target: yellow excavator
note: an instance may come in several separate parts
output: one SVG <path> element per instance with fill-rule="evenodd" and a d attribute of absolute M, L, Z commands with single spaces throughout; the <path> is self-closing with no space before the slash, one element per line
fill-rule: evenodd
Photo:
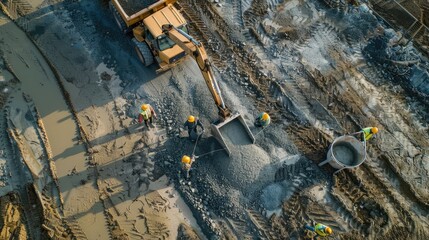
<path fill-rule="evenodd" d="M 156 71 L 159 73 L 167 70 L 175 66 L 185 59 L 189 55 L 195 60 L 198 65 L 204 79 L 218 109 L 220 120 L 217 124 L 211 124 L 211 131 L 213 135 L 230 155 L 229 145 L 239 144 L 254 143 L 255 139 L 249 128 L 246 124 L 242 116 L 238 113 L 233 114 L 225 105 L 218 83 L 214 76 L 211 64 L 203 45 L 188 34 L 187 22 L 181 14 L 173 5 L 177 0 L 111 0 L 110 5 L 115 21 L 122 32 L 132 36 L 132 41 L 139 58 L 144 65 L 148 66 L 156 62 L 159 67 Z M 239 143 L 229 139 L 243 132 L 245 133 Z"/>
<path fill-rule="evenodd" d="M 186 53 L 178 46 L 164 35 L 161 28 L 163 24 L 171 24 L 187 32 L 187 23 L 185 19 L 181 14 L 180 11 L 175 8 L 173 4 L 177 0 L 110 0 L 109 5 L 116 23 L 122 32 L 132 37 L 132 41 L 136 53 L 143 65 L 149 66 L 155 63 L 158 65 L 157 73 L 163 72 L 175 66 L 185 59 Z"/>
<path fill-rule="evenodd" d="M 231 152 L 228 146 L 230 144 L 234 144 L 234 142 L 229 140 L 225 140 L 226 135 L 237 134 L 237 131 L 243 131 L 247 133 L 249 143 L 254 143 L 255 139 L 252 133 L 242 117 L 239 113 L 232 114 L 229 108 L 227 108 L 222 97 L 218 83 L 213 73 L 212 66 L 204 47 L 202 44 L 180 28 L 178 28 L 171 24 L 163 24 L 162 29 L 163 33 L 171 40 L 183 49 L 187 55 L 192 57 L 196 62 L 200 70 L 208 88 L 211 93 L 219 112 L 221 120 L 218 124 L 212 124 L 211 127 L 212 133 L 215 137 L 225 149 L 229 156 Z M 232 128 L 227 125 L 234 125 Z"/>
<path fill-rule="evenodd" d="M 185 51 L 187 55 L 193 57 L 197 64 L 213 97 L 216 104 L 218 108 L 220 117 L 224 119 L 228 118 L 231 114 L 230 110 L 226 107 L 224 102 L 217 82 L 213 74 L 212 67 L 205 49 L 201 43 L 185 32 L 179 28 L 175 27 L 171 24 L 166 24 L 162 26 L 163 33 L 171 40 L 179 46 Z"/>

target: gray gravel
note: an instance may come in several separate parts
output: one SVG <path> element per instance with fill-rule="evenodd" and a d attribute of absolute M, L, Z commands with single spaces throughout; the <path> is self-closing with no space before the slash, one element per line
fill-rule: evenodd
<path fill-rule="evenodd" d="M 270 172 L 270 157 L 263 149 L 256 145 L 252 144 L 244 128 L 238 120 L 234 120 L 220 129 L 222 135 L 231 152 L 231 156 L 227 156 L 224 152 L 215 155 L 214 160 L 225 177 L 230 180 L 233 186 L 245 192 L 254 190 L 263 183 L 274 179 L 274 173 Z"/>

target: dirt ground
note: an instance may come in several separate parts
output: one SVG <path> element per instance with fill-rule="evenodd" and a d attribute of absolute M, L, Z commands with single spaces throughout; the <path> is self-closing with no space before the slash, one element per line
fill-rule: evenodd
<path fill-rule="evenodd" d="M 108 1 L 74 0 L 0 0 L 0 135 L 0 207 L 2 214 L 0 225 L 1 239 L 311 239 L 314 235 L 303 227 L 313 221 L 329 225 L 335 232 L 329 239 L 429 239 L 429 111 L 429 62 L 427 58 L 429 35 L 427 28 L 428 4 L 423 1 L 398 2 L 364 1 L 359 7 L 334 0 L 179 0 L 176 5 L 188 21 L 190 33 L 204 45 L 214 65 L 215 72 L 228 108 L 242 115 L 256 139 L 254 145 L 240 132 L 234 133 L 233 129 L 223 129 L 231 151 L 229 157 L 208 130 L 195 145 L 186 138 L 182 127 L 188 115 L 193 114 L 201 119 L 206 129 L 218 119 L 216 107 L 196 64 L 189 58 L 176 67 L 157 75 L 155 65 L 143 67 L 134 51 L 131 39 L 119 30 L 108 7 Z M 328 164 L 319 166 L 335 138 L 355 132 L 366 126 L 376 126 L 381 130 L 376 138 L 368 142 L 366 161 L 357 168 L 338 171 Z M 142 103 L 151 103 L 159 116 L 149 129 L 136 121 Z M 188 180 L 181 171 L 180 160 L 183 155 L 199 155 Z M 266 110 L 272 118 L 272 124 L 263 131 L 253 126 L 255 115 Z"/>

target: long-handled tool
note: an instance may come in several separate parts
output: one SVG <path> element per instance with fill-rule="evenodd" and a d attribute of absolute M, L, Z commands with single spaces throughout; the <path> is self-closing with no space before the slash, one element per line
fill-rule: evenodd
<path fill-rule="evenodd" d="M 255 134 L 254 135 L 255 138 L 257 138 L 255 137 L 261 133 L 270 126 L 270 125 L 266 127 L 265 127 L 261 130 Z"/>

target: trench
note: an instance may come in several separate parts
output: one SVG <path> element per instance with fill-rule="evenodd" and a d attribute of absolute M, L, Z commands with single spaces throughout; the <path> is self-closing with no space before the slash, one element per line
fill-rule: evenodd
<path fill-rule="evenodd" d="M 3 15 L 0 15 L 1 20 L 0 29 L 0 36 L 4 36 L 3 41 L 5 46 L 4 58 L 21 84 L 21 91 L 29 95 L 33 100 L 43 122 L 52 152 L 52 159 L 56 166 L 60 193 L 64 201 L 62 208 L 65 217 L 74 217 L 89 239 L 109 239 L 109 233 L 103 210 L 103 205 L 99 200 L 99 196 L 94 177 L 94 168 L 87 168 L 86 149 L 80 138 L 78 126 L 59 88 L 57 79 L 42 54 L 21 29 Z M 73 170 L 77 174 L 71 174 Z"/>

